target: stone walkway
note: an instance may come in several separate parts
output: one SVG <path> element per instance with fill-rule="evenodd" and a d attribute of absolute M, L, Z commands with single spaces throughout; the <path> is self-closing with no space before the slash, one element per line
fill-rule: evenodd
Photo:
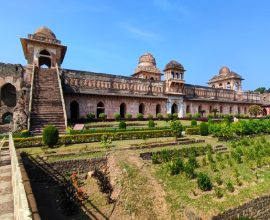
<path fill-rule="evenodd" d="M 11 171 L 11 161 L 9 149 L 8 147 L 3 147 L 0 153 L 0 219 L 3 220 L 9 220 L 14 219 L 13 214 L 13 197 L 12 192 Z"/>

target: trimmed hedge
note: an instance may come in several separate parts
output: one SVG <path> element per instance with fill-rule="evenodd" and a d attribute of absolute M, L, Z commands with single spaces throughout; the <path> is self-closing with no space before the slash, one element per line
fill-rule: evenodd
<path fill-rule="evenodd" d="M 102 138 L 102 136 L 105 136 L 109 138 L 114 141 L 115 140 L 126 140 L 133 139 L 152 138 L 165 137 L 169 137 L 173 136 L 173 132 L 170 130 L 156 130 L 148 131 L 150 130 L 146 131 L 134 131 L 124 132 L 106 133 L 84 134 L 68 135 L 60 136 L 57 144 L 61 145 L 62 144 L 88 143 L 89 142 L 100 142 Z M 32 138 L 14 138 L 14 141 L 16 148 L 32 147 L 43 146 L 42 137 L 34 137 Z"/>
<path fill-rule="evenodd" d="M 190 128 L 186 128 L 185 133 L 185 134 L 190 135 L 200 135 L 200 128 L 198 127 L 188 127 Z"/>

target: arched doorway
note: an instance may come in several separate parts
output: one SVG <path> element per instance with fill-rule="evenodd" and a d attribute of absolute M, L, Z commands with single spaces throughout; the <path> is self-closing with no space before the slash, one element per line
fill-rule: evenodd
<path fill-rule="evenodd" d="M 120 106 L 120 114 L 121 118 L 124 118 L 126 114 L 126 104 L 124 103 L 123 102 Z"/>
<path fill-rule="evenodd" d="M 178 113 L 178 106 L 174 103 L 171 108 L 171 114 Z"/>
<path fill-rule="evenodd" d="M 9 107 L 15 107 L 16 105 L 16 89 L 12 84 L 8 83 L 3 86 L 2 85 L 1 92 L 1 99 L 4 104 Z"/>
<path fill-rule="evenodd" d="M 190 105 L 187 105 L 186 108 L 186 113 L 190 113 Z"/>
<path fill-rule="evenodd" d="M 267 110 L 264 108 L 262 112 L 264 117 L 265 116 L 267 115 Z"/>
<path fill-rule="evenodd" d="M 219 107 L 219 112 L 222 113 L 223 113 L 223 106 L 221 104 Z"/>
<path fill-rule="evenodd" d="M 97 115 L 96 113 L 97 117 L 98 118 L 100 117 L 98 116 L 102 113 L 105 113 L 105 107 L 103 102 L 99 102 L 97 105 L 97 110 L 96 111 Z"/>
<path fill-rule="evenodd" d="M 5 112 L 7 113 L 4 113 L 2 117 L 2 121 L 4 124 L 8 124 L 12 121 L 13 117 L 13 114 L 9 112 Z"/>
<path fill-rule="evenodd" d="M 70 104 L 70 118 L 73 119 L 78 119 L 79 117 L 79 105 L 77 101 L 72 101 Z"/>
<path fill-rule="evenodd" d="M 160 104 L 157 104 L 156 107 L 156 118 L 158 114 L 161 113 L 161 108 Z"/>
<path fill-rule="evenodd" d="M 143 114 L 144 116 L 145 108 L 145 107 L 143 103 L 142 102 L 139 106 L 139 113 Z"/>
<path fill-rule="evenodd" d="M 48 67 L 46 68 L 51 68 L 51 54 L 46 50 L 42 50 L 41 52 L 40 50 L 39 57 L 39 67 L 45 68 Z"/>

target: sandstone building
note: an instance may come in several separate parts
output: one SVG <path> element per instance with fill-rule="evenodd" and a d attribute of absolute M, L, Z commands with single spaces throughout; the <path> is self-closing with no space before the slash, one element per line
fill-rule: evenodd
<path fill-rule="evenodd" d="M 127 112 L 135 116 L 138 112 L 146 115 L 151 114 L 155 116 L 159 113 L 163 114 L 170 113 L 177 113 L 179 117 L 183 117 L 188 113 L 194 114 L 199 112 L 205 116 L 216 109 L 221 113 L 232 114 L 248 114 L 248 107 L 254 103 L 266 106 L 270 104 L 269 96 L 262 97 L 256 93 L 242 91 L 242 77 L 227 67 L 222 67 L 216 76 L 209 80 L 208 86 L 202 86 L 187 84 L 184 80 L 185 68 L 176 61 L 170 61 L 161 72 L 157 67 L 155 58 L 149 53 L 143 54 L 139 59 L 138 65 L 130 77 L 67 69 L 61 67 L 67 48 L 59 41 L 51 30 L 45 27 L 41 27 L 33 34 L 29 34 L 27 38 L 22 38 L 21 42 L 27 64 L 25 66 L 0 63 L 0 74 L 1 100 L 0 113 L 2 117 L 2 123 L 8 123 L 13 116 L 13 130 L 27 128 L 33 132 L 39 133 L 44 125 L 54 124 L 63 132 L 67 125 L 67 119 L 77 119 L 85 116 L 89 113 L 93 113 L 98 117 L 100 113 L 106 113 L 109 118 L 113 118 L 113 114 L 117 112 L 123 117 Z M 268 113 L 266 108 L 263 113 Z M 161 79 L 164 74 L 164 80 Z"/>

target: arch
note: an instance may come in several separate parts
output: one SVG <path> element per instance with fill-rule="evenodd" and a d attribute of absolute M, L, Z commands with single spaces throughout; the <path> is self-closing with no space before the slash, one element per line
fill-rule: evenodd
<path fill-rule="evenodd" d="M 174 78 L 175 76 L 173 71 L 172 73 L 171 71 L 171 78 L 175 79 Z"/>
<path fill-rule="evenodd" d="M 237 91 L 239 90 L 239 85 L 237 81 L 234 85 L 234 90 Z"/>
<path fill-rule="evenodd" d="M 233 112 L 233 108 L 234 107 L 230 106 L 229 109 L 230 114 L 234 113 Z"/>
<path fill-rule="evenodd" d="M 139 106 L 139 113 L 143 114 L 144 115 L 145 110 L 145 106 L 142 102 Z"/>
<path fill-rule="evenodd" d="M 219 85 L 219 88 L 223 88 L 223 86 L 221 82 Z"/>
<path fill-rule="evenodd" d="M 4 113 L 2 117 L 2 121 L 4 124 L 8 124 L 12 121 L 13 117 L 13 114 L 9 112 L 5 112 L 7 113 Z"/>
<path fill-rule="evenodd" d="M 238 110 L 238 114 L 241 114 L 241 109 L 239 105 L 237 109 Z"/>
<path fill-rule="evenodd" d="M 156 117 L 157 115 L 157 114 L 161 113 L 161 108 L 160 104 L 157 104 L 156 107 Z"/>
<path fill-rule="evenodd" d="M 202 106 L 200 104 L 198 108 L 198 113 L 201 113 L 202 111 Z"/>
<path fill-rule="evenodd" d="M 266 116 L 267 114 L 267 110 L 264 108 L 262 112 L 263 116 Z"/>
<path fill-rule="evenodd" d="M 186 113 L 190 113 L 190 105 L 187 105 L 186 108 Z"/>
<path fill-rule="evenodd" d="M 219 107 L 219 112 L 222 113 L 223 113 L 223 106 L 221 104 Z"/>
<path fill-rule="evenodd" d="M 150 80 L 154 80 L 154 77 L 151 77 Z"/>
<path fill-rule="evenodd" d="M 74 102 L 73 100 L 70 104 L 70 118 L 73 119 L 79 119 L 79 104 L 78 102 L 74 100 Z"/>
<path fill-rule="evenodd" d="M 174 103 L 171 108 L 171 114 L 177 113 L 178 115 L 178 108 L 177 104 Z"/>
<path fill-rule="evenodd" d="M 123 102 L 120 106 L 120 114 L 121 118 L 124 118 L 126 114 L 126 104 L 124 103 Z"/>
<path fill-rule="evenodd" d="M 229 81 L 226 86 L 226 89 L 231 89 L 231 85 Z"/>
<path fill-rule="evenodd" d="M 209 113 L 212 113 L 213 108 L 211 104 L 209 107 Z"/>
<path fill-rule="evenodd" d="M 39 67 L 44 67 L 51 68 L 51 54 L 45 49 L 43 50 L 41 50 L 39 54 Z"/>
<path fill-rule="evenodd" d="M 103 102 L 99 102 L 97 105 L 96 113 L 96 117 L 99 118 L 99 116 L 101 113 L 105 113 L 105 107 Z"/>
<path fill-rule="evenodd" d="M 10 83 L 6 83 L 8 84 L 3 85 L 1 89 L 1 99 L 4 104 L 9 107 L 15 107 L 16 105 L 17 100 L 16 95 L 16 90 L 15 86 L 14 86 Z"/>

